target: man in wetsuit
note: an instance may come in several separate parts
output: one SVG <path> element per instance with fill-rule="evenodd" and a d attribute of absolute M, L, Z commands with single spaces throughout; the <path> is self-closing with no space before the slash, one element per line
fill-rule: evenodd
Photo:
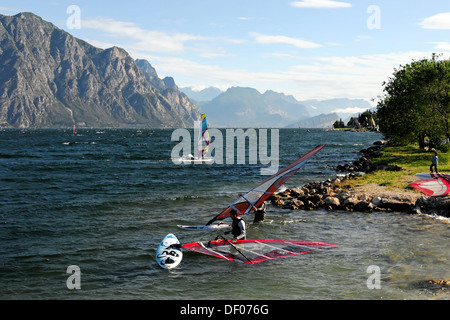
<path fill-rule="evenodd" d="M 246 227 L 245 223 L 243 219 L 239 217 L 239 213 L 234 209 L 231 210 L 230 215 L 232 219 L 232 230 L 230 231 L 225 232 L 225 234 L 227 234 L 232 233 L 233 237 L 232 241 L 241 240 L 245 240 L 246 238 Z"/>
<path fill-rule="evenodd" d="M 264 202 L 257 208 L 255 208 L 255 215 L 254 220 L 253 222 L 255 223 L 263 221 L 265 219 L 266 205 Z"/>

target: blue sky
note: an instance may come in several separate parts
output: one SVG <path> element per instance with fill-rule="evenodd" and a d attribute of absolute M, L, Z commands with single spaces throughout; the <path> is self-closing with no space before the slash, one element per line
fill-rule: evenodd
<path fill-rule="evenodd" d="M 450 57 L 450 0 L 407 1 L 308 0 L 293 1 L 243 0 L 178 0 L 164 1 L 142 0 L 118 1 L 113 0 L 67 1 L 63 0 L 43 1 L 18 0 L 14 1 L 0 1 L 0 13 L 10 15 L 25 11 L 32 12 L 74 35 L 96 46 L 104 48 L 118 46 L 128 51 L 133 58 L 147 59 L 156 69 L 160 77 L 172 76 L 179 87 L 190 86 L 199 89 L 214 86 L 224 90 L 232 86 L 254 87 L 262 93 L 268 89 L 293 95 L 297 100 L 339 98 L 360 98 L 370 100 L 382 94 L 382 83 L 392 75 L 394 68 L 410 62 L 414 59 L 429 58 L 433 52 L 442 53 L 444 58 Z M 72 11 L 70 5 L 76 5 L 79 11 Z"/>

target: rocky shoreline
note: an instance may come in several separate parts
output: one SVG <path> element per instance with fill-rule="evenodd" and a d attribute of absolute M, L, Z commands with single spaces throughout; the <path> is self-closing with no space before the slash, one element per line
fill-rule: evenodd
<path fill-rule="evenodd" d="M 402 212 L 416 214 L 420 213 L 450 217 L 450 197 L 427 197 L 417 193 L 386 192 L 374 190 L 357 191 L 352 189 L 346 189 L 341 187 L 342 182 L 348 179 L 356 179 L 364 174 L 379 170 L 392 171 L 398 171 L 403 170 L 399 167 L 390 165 L 375 165 L 371 160 L 382 155 L 382 150 L 387 144 L 386 140 L 377 141 L 370 147 L 360 151 L 361 157 L 352 164 L 338 165 L 336 169 L 340 174 L 335 178 L 320 182 L 313 182 L 300 187 L 289 189 L 272 196 L 269 199 L 274 206 L 295 210 L 311 210 L 322 209 L 331 211 L 337 210 L 363 212 L 367 213 L 378 212 Z"/>

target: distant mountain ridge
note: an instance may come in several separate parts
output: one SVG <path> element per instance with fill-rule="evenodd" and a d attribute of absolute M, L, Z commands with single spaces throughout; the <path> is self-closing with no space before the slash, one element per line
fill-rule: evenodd
<path fill-rule="evenodd" d="M 212 100 L 222 93 L 223 92 L 219 89 L 214 87 L 210 87 L 203 89 L 199 91 L 194 90 L 190 87 L 183 87 L 179 89 L 184 93 L 191 99 L 197 102 L 201 102 L 208 101 Z"/>
<path fill-rule="evenodd" d="M 193 125 L 193 121 L 199 119 L 200 112 L 187 96 L 179 91 L 172 79 L 161 80 L 148 62 L 136 61 L 123 49 L 116 47 L 102 50 L 74 37 L 32 13 L 21 13 L 14 16 L 0 16 L 0 126 L 24 128 L 35 127 L 67 127 L 76 124 L 89 127 L 185 127 Z"/>
<path fill-rule="evenodd" d="M 253 88 L 233 87 L 224 92 L 216 88 L 211 87 L 197 92 L 191 88 L 181 88 L 191 99 L 200 98 L 205 98 L 207 93 L 212 99 L 208 101 L 196 100 L 197 106 L 208 115 L 209 123 L 221 127 L 284 127 L 317 128 L 330 128 L 336 120 L 349 118 L 353 114 L 352 110 L 366 110 L 372 107 L 367 101 L 360 99 L 350 99 L 342 98 L 338 99 L 297 101 L 293 96 L 268 90 L 263 95 Z M 335 110 L 342 110 L 340 114 Z"/>
<path fill-rule="evenodd" d="M 211 124 L 224 127 L 283 127 L 291 123 L 293 119 L 302 119 L 310 117 L 304 105 L 290 101 L 292 101 L 289 96 L 271 91 L 267 91 L 263 94 L 252 88 L 232 87 L 212 100 L 199 105 L 202 111 L 206 113 Z"/>
<path fill-rule="evenodd" d="M 368 101 L 361 99 L 334 98 L 336 99 L 318 100 L 315 99 L 311 100 L 302 100 L 301 103 L 308 107 L 309 112 L 314 116 L 321 114 L 338 113 L 336 110 L 342 110 L 341 114 L 343 110 L 350 110 L 345 114 L 354 113 L 349 111 L 353 109 L 358 109 L 365 110 L 373 108 Z"/>
<path fill-rule="evenodd" d="M 335 121 L 339 120 L 339 118 L 338 114 L 334 113 L 330 113 L 328 114 L 322 114 L 302 120 L 300 120 L 291 124 L 286 127 L 289 128 L 322 128 L 326 129 L 327 128 L 331 128 L 335 122 Z"/>

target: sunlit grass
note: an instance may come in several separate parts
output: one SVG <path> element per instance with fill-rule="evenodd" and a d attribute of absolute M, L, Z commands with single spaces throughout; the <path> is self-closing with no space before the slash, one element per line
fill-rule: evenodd
<path fill-rule="evenodd" d="M 399 171 L 377 171 L 367 174 L 360 178 L 352 180 L 347 180 L 343 186 L 352 187 L 359 187 L 373 184 L 385 187 L 390 190 L 401 189 L 404 191 L 410 189 L 409 183 L 417 180 L 414 174 L 418 173 L 429 172 L 432 156 L 432 152 L 419 149 L 419 145 L 393 146 L 390 145 L 385 148 L 381 157 L 372 160 L 374 164 L 385 165 L 397 165 L 403 170 Z M 450 172 L 449 153 L 439 153 L 439 163 L 438 168 L 439 172 Z"/>

